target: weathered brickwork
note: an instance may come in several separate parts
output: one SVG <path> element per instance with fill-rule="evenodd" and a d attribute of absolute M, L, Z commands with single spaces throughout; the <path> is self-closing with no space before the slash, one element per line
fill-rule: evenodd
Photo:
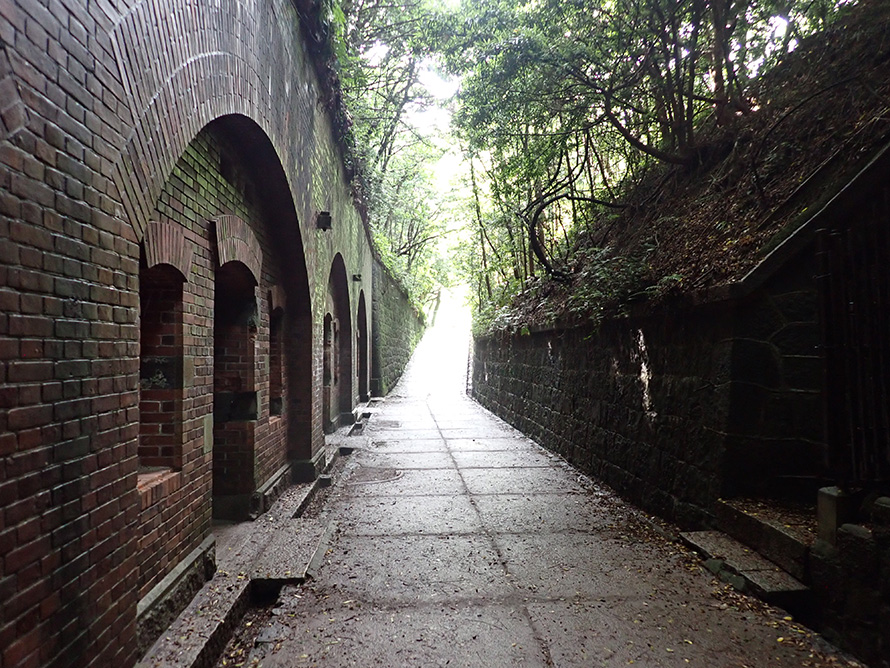
<path fill-rule="evenodd" d="M 102 21 L 77 4 L 49 11 L 40 3 L 4 3 L 0 9 L 0 80 L 4 91 L 10 91 L 9 66 L 17 95 L 2 97 L 4 134 L 0 136 L 0 388 L 0 505 L 3 509 L 0 536 L 2 616 L 0 620 L 0 662 L 5 666 L 68 665 L 112 665 L 132 662 L 138 593 L 136 551 L 139 498 L 137 490 L 138 388 L 138 246 L 131 227 L 113 210 L 116 193 L 106 171 L 114 158 L 107 142 L 122 141 L 115 100 L 101 95 L 117 69 L 112 59 L 87 49 Z"/>
<path fill-rule="evenodd" d="M 204 539 L 210 530 L 209 491 L 216 499 L 242 495 L 242 516 L 247 514 L 250 493 L 286 462 L 285 426 L 280 419 L 271 422 L 267 406 L 256 406 L 256 397 L 269 396 L 264 363 L 268 356 L 268 320 L 259 315 L 268 311 L 267 298 L 271 286 L 280 282 L 280 262 L 267 236 L 268 216 L 246 198 L 253 185 L 236 168 L 224 175 L 221 166 L 237 164 L 237 156 L 217 131 L 203 131 L 186 149 L 160 196 L 154 217 L 167 225 L 177 225 L 193 251 L 189 274 L 179 285 L 182 319 L 179 326 L 185 330 L 179 364 L 167 363 L 178 372 L 177 382 L 164 379 L 164 384 L 178 384 L 184 388 L 178 418 L 166 427 L 181 432 L 177 443 L 182 464 L 169 473 L 148 472 L 140 477 L 142 538 L 140 542 L 140 596 L 144 596 L 175 565 Z M 234 264 L 237 251 L 219 252 L 216 237 L 220 215 L 247 221 L 259 243 L 259 249 L 239 254 L 247 263 Z M 252 420 L 230 421 L 231 397 L 249 389 L 254 401 Z M 246 264 L 259 265 L 252 259 L 259 253 L 269 258 L 258 288 Z M 238 289 L 248 294 L 255 313 L 243 314 L 238 311 Z M 214 421 L 212 452 L 206 452 L 204 425 L 210 415 Z M 229 228 L 226 233 L 227 246 L 233 247 L 239 235 Z M 173 319 L 175 309 L 161 309 L 168 322 Z M 139 458 L 143 467 L 155 466 L 160 462 Z M 143 371 L 143 403 L 149 380 Z M 252 324 L 236 320 L 241 316 L 256 318 Z M 231 274 L 237 278 L 234 287 L 225 281 Z M 146 358 L 143 321 L 143 367 Z M 145 414 L 139 417 L 145 430 Z"/>
<path fill-rule="evenodd" d="M 604 323 L 596 333 L 584 328 L 538 332 L 530 335 L 483 339 L 475 342 L 473 392 L 480 402 L 524 432 L 648 510 L 690 527 L 713 525 L 712 505 L 718 497 L 742 494 L 798 494 L 811 503 L 825 475 L 825 450 L 820 400 L 821 362 L 812 264 L 805 253 L 744 297 L 696 307 L 671 304 L 645 317 L 619 318 Z"/>
<path fill-rule="evenodd" d="M 372 253 L 332 135 L 326 100 L 300 33 L 300 18 L 289 0 L 222 0 L 216 3 L 167 0 L 51 3 L 11 0 L 0 4 L 0 474 L 0 594 L 4 602 L 0 628 L 0 663 L 4 666 L 80 665 L 85 666 L 133 665 L 137 657 L 137 602 L 209 534 L 214 492 L 214 331 L 221 266 L 239 265 L 252 274 L 257 323 L 246 326 L 253 378 L 245 392 L 255 393 L 256 419 L 240 421 L 252 444 L 252 470 L 240 491 L 259 487 L 287 465 L 299 476 L 313 475 L 323 463 L 322 384 L 322 333 L 331 265 L 337 253 L 343 259 L 350 331 L 355 331 L 360 294 L 372 295 Z M 219 216 L 235 216 L 253 230 L 262 258 L 231 238 L 218 239 Z M 269 382 L 274 367 L 269 316 L 280 306 L 280 384 Z M 357 355 L 351 355 L 345 411 L 358 399 Z M 332 230 L 315 229 L 318 211 L 331 212 Z"/>
<path fill-rule="evenodd" d="M 404 370 L 423 331 L 424 323 L 422 317 L 415 309 L 396 282 L 381 265 L 375 262 L 374 267 L 374 289 L 372 303 L 372 351 L 370 392 L 376 396 L 383 396 L 392 389 Z"/>

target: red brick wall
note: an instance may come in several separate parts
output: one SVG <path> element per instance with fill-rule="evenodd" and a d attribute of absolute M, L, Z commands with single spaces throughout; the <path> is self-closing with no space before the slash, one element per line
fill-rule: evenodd
<path fill-rule="evenodd" d="M 112 60 L 86 49 L 97 22 L 80 2 L 49 10 L 40 2 L 5 2 L 0 5 L 0 602 L 0 666 L 25 666 L 73 664 L 116 665 L 133 662 L 137 592 L 131 587 L 135 571 L 136 469 L 137 465 L 138 297 L 136 280 L 139 253 L 134 233 L 115 213 L 116 190 L 101 167 L 109 162 L 108 144 L 121 137 L 117 101 L 93 96 L 87 90 L 102 90 Z"/>
<path fill-rule="evenodd" d="M 269 388 L 270 412 L 273 416 L 280 415 L 282 409 L 277 405 L 287 393 L 287 384 L 284 372 L 284 354 L 283 333 L 284 323 L 283 310 L 279 309 L 274 311 L 270 317 L 269 338 Z"/>
<path fill-rule="evenodd" d="M 182 276 L 168 264 L 150 269 L 146 267 L 140 270 L 140 342 L 139 461 L 140 467 L 167 467 L 178 469 L 182 467 L 181 415 L 182 399 Z"/>
<path fill-rule="evenodd" d="M 287 462 L 285 420 L 269 415 L 268 347 L 269 343 L 268 295 L 271 287 L 282 282 L 275 244 L 268 231 L 268 216 L 255 201 L 255 186 L 247 176 L 250 170 L 220 132 L 205 131 L 188 147 L 161 193 L 155 214 L 164 223 L 178 225 L 194 251 L 189 279 L 183 284 L 185 383 L 183 403 L 183 468 L 181 474 L 157 477 L 156 485 L 167 485 L 159 492 L 149 484 L 143 487 L 143 508 L 139 518 L 146 530 L 140 545 L 141 572 L 140 583 L 141 595 L 147 593 L 176 563 L 198 545 L 210 529 L 211 494 L 222 495 L 249 494 Z M 250 285 L 254 280 L 246 266 L 232 261 L 220 268 L 214 219 L 223 214 L 236 217 L 248 224 L 263 257 L 259 288 Z M 257 419 L 216 422 L 213 428 L 213 452 L 204 452 L 204 418 L 214 413 L 214 392 L 256 392 L 260 400 Z M 255 316 L 250 317 L 256 299 Z"/>
<path fill-rule="evenodd" d="M 257 333 L 246 325 L 220 323 L 218 320 L 215 324 L 214 339 L 214 392 L 246 392 L 255 390 L 256 386 L 255 378 L 256 368 L 255 349 L 257 345 Z"/>
<path fill-rule="evenodd" d="M 129 665 L 136 661 L 135 621 L 137 601 L 209 532 L 212 454 L 204 449 L 205 417 L 212 413 L 214 282 L 219 259 L 211 221 L 222 213 L 248 221 L 264 255 L 256 276 L 260 295 L 276 284 L 288 293 L 283 332 L 288 400 L 283 416 L 268 417 L 268 303 L 259 300 L 255 379 L 261 401 L 254 435 L 255 487 L 289 460 L 309 461 L 321 448 L 321 320 L 332 257 L 341 252 L 349 274 L 361 272 L 370 291 L 370 251 L 349 191 L 313 68 L 300 44 L 299 20 L 291 0 L 253 0 L 42 3 L 29 0 L 0 1 L 0 509 L 0 665 Z M 180 453 L 159 473 L 139 476 L 140 405 L 139 258 L 142 239 L 151 267 L 161 246 L 183 276 L 181 432 L 173 436 Z M 233 144 L 249 147 L 224 170 L 221 144 L 198 134 L 209 124 L 238 125 Z M 179 234 L 179 247 L 151 241 L 151 221 Z M 335 230 L 321 234 L 310 226 L 318 208 L 333 211 Z M 288 258 L 287 274 L 278 275 L 276 253 Z"/>

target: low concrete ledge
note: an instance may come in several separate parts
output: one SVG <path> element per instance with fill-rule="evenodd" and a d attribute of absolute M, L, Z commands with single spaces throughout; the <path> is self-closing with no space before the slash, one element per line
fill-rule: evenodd
<path fill-rule="evenodd" d="M 270 509 L 273 504 L 280 496 L 290 483 L 290 478 L 291 466 L 287 464 L 279 469 L 258 489 L 253 494 L 251 498 L 251 505 L 250 518 L 255 519 Z"/>
<path fill-rule="evenodd" d="M 721 532 L 714 531 L 681 532 L 680 537 L 686 545 L 700 554 L 706 559 L 704 565 L 716 576 L 740 591 L 752 594 L 767 602 L 784 608 L 796 614 L 802 614 L 809 608 L 810 589 L 755 551 L 750 549 Z"/>
<path fill-rule="evenodd" d="M 335 526 L 315 520 L 296 519 L 316 491 L 317 481 L 285 490 L 261 520 L 245 523 L 251 534 L 232 553 L 219 555 L 219 567 L 210 581 L 205 583 L 167 628 L 162 631 L 136 668 L 212 668 L 218 660 L 236 627 L 254 601 L 276 595 L 281 584 L 306 581 L 324 553 Z"/>
<path fill-rule="evenodd" d="M 327 453 L 326 448 L 320 447 L 313 455 L 311 459 L 301 460 L 292 460 L 289 465 L 292 473 L 292 481 L 296 483 L 310 482 L 314 480 L 325 470 L 327 463 L 326 459 Z"/>
<path fill-rule="evenodd" d="M 212 535 L 207 538 L 182 561 L 137 604 L 137 641 L 140 654 L 146 651 L 180 613 L 185 609 L 196 594 L 213 575 L 216 569 L 215 558 L 216 539 Z"/>
<path fill-rule="evenodd" d="M 264 599 L 275 598 L 283 586 L 290 584 L 301 584 L 310 578 L 319 565 L 336 527 L 335 523 L 316 520 L 294 519 L 286 521 L 258 556 L 253 566 L 251 581 L 255 596 Z"/>
<path fill-rule="evenodd" d="M 240 621 L 250 604 L 250 579 L 242 575 L 218 573 L 216 577 L 199 592 L 187 609 L 187 613 L 180 616 L 155 643 L 148 654 L 137 664 L 137 668 L 212 668 L 225 647 L 235 627 Z"/>

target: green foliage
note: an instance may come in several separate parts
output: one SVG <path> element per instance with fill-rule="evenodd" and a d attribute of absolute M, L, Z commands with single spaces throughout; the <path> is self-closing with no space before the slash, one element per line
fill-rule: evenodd
<path fill-rule="evenodd" d="M 441 244 L 459 220 L 461 243 L 452 249 L 451 263 L 472 287 L 479 322 L 519 327 L 523 318 L 509 312 L 516 294 L 534 297 L 542 272 L 574 291 L 560 306 L 570 315 L 597 318 L 616 303 L 668 291 L 681 278 L 650 276 L 644 250 L 628 258 L 609 250 L 616 226 L 626 220 L 627 197 L 655 164 L 682 170 L 698 169 L 720 154 L 720 146 L 731 144 L 738 117 L 749 113 L 759 103 L 751 97 L 752 83 L 809 33 L 826 26 L 846 0 L 468 0 L 453 11 L 435 10 L 427 0 L 321 0 L 326 28 L 333 41 L 346 103 L 353 120 L 351 136 L 366 172 L 370 223 L 385 263 L 423 305 L 450 279 Z M 434 102 L 422 79 L 434 59 L 462 81 L 451 138 L 434 137 L 414 119 Z M 430 168 L 448 143 L 460 143 L 471 169 L 463 197 L 451 202 L 436 190 Z"/>
<path fill-rule="evenodd" d="M 454 125 L 471 161 L 478 166 L 472 187 L 477 201 L 468 235 L 478 248 L 465 250 L 461 264 L 474 284 L 480 317 L 489 324 L 505 320 L 504 307 L 540 270 L 577 291 L 566 304 L 570 314 L 589 313 L 593 318 L 610 304 L 636 296 L 662 293 L 679 279 L 647 276 L 644 257 L 621 257 L 608 250 L 583 250 L 607 246 L 617 220 L 636 184 L 657 164 L 690 171 L 720 156 L 721 146 L 731 145 L 738 118 L 757 106 L 750 93 L 753 81 L 794 47 L 802 37 L 825 26 L 845 0 L 505 0 L 465 0 L 459 10 L 437 19 L 437 47 L 448 70 L 463 78 Z"/>
<path fill-rule="evenodd" d="M 568 312 L 576 316 L 584 316 L 597 323 L 612 309 L 619 308 L 631 298 L 645 293 L 648 276 L 646 261 L 647 251 L 632 257 L 616 254 L 607 248 L 601 249 L 597 248 L 586 251 L 576 279 L 575 287 L 568 301 Z"/>
<path fill-rule="evenodd" d="M 422 0 L 399 0 L 393 3 L 374 0 L 324 0 L 330 4 L 329 27 L 335 43 L 339 75 L 346 105 L 352 118 L 352 136 L 357 154 L 363 166 L 369 223 L 383 262 L 406 289 L 417 306 L 422 307 L 428 303 L 445 280 L 446 269 L 439 257 L 438 242 L 444 232 L 440 206 L 428 165 L 436 161 L 441 154 L 430 138 L 412 124 L 412 117 L 429 105 L 431 97 L 421 82 L 422 69 L 429 66 L 425 32 L 430 12 Z"/>

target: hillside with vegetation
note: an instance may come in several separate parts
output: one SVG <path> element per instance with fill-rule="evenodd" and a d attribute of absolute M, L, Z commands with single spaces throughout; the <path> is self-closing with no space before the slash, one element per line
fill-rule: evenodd
<path fill-rule="evenodd" d="M 465 19 L 446 53 L 449 66 L 465 78 L 456 123 L 475 167 L 476 215 L 472 225 L 478 242 L 463 249 L 475 289 L 481 330 L 525 328 L 563 322 L 591 322 L 624 311 L 629 303 L 703 290 L 739 279 L 785 236 L 822 205 L 887 140 L 890 91 L 890 10 L 887 3 L 864 1 L 854 5 L 811 2 L 776 6 L 766 3 L 620 0 L 593 7 L 587 3 L 552 1 L 515 6 L 486 3 Z"/>

